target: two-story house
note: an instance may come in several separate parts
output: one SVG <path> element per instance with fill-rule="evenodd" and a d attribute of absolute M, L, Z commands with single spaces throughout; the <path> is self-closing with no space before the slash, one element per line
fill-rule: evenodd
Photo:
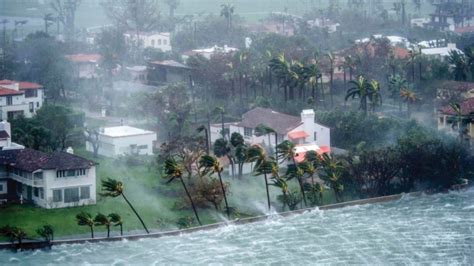
<path fill-rule="evenodd" d="M 239 122 L 225 124 L 225 130 L 229 132 L 229 136 L 235 132 L 240 133 L 249 144 L 262 144 L 271 147 L 275 147 L 275 138 L 273 133 L 270 138 L 268 135 L 260 136 L 255 135 L 255 129 L 261 124 L 271 128 L 277 132 L 277 140 L 279 144 L 284 140 L 289 140 L 300 146 L 311 144 L 316 145 L 325 150 L 329 150 L 331 145 L 330 142 L 330 128 L 315 122 L 315 114 L 312 109 L 302 110 L 300 117 L 288 115 L 265 108 L 257 107 L 242 115 L 242 120 Z M 222 124 L 213 124 L 210 129 L 210 133 L 212 144 L 218 139 L 222 137 Z"/>
<path fill-rule="evenodd" d="M 9 201 L 30 202 L 44 208 L 58 208 L 78 206 L 92 204 L 96 204 L 96 176 L 95 167 L 96 163 L 70 153 L 57 151 L 52 153 L 46 153 L 31 149 L 22 146 L 11 142 L 10 137 L 10 124 L 3 120 L 0 124 L 0 202 Z"/>
<path fill-rule="evenodd" d="M 29 82 L 23 82 L 7 80 L 0 80 L 0 119 L 4 120 L 9 119 L 13 119 L 19 116 L 32 117 L 43 104 L 44 98 L 44 91 L 42 86 L 38 84 Z"/>
<path fill-rule="evenodd" d="M 172 50 L 171 41 L 170 39 L 171 35 L 169 32 L 139 32 L 138 34 L 135 32 L 128 32 L 123 35 L 128 42 L 136 42 L 138 37 L 139 43 L 143 48 L 152 48 L 159 49 L 164 52 L 168 52 Z"/>

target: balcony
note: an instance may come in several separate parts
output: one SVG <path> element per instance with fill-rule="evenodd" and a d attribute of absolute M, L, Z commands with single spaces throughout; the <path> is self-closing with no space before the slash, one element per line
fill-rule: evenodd
<path fill-rule="evenodd" d="M 42 178 L 38 178 L 33 176 L 33 175 L 24 176 L 20 176 L 13 173 L 10 173 L 7 177 L 19 182 L 28 186 L 35 187 L 42 187 L 44 184 L 44 182 Z"/>

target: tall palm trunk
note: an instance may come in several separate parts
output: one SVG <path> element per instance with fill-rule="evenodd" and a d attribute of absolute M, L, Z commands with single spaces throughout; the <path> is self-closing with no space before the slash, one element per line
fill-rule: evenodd
<path fill-rule="evenodd" d="M 229 219 L 230 219 L 230 212 L 227 199 L 226 193 L 222 179 L 221 174 L 222 173 L 218 172 L 218 175 L 221 187 L 223 194 L 226 207 L 226 212 Z"/>
<path fill-rule="evenodd" d="M 91 238 L 94 238 L 94 231 L 93 226 L 90 226 L 91 236 Z"/>
<path fill-rule="evenodd" d="M 305 194 L 303 184 L 300 176 L 297 176 L 298 184 L 299 182 L 300 189 L 303 199 L 305 205 L 307 208 L 307 203 Z M 295 160 L 294 155 L 292 159 L 294 164 L 294 165 L 296 169 L 297 171 L 298 169 L 298 167 Z"/>
<path fill-rule="evenodd" d="M 110 225 L 108 225 L 106 226 L 107 232 L 107 238 L 111 237 L 110 236 Z"/>
<path fill-rule="evenodd" d="M 267 175 L 268 174 L 264 173 L 265 184 L 267 197 L 268 209 L 269 211 L 271 208 L 270 202 L 269 187 L 267 177 Z"/>
<path fill-rule="evenodd" d="M 132 210 L 137 217 L 141 223 L 143 227 L 147 233 L 148 235 L 149 233 L 149 231 L 146 226 L 144 222 L 133 206 L 122 192 L 122 195 L 124 199 Z"/>
<path fill-rule="evenodd" d="M 185 184 L 184 180 L 181 177 L 179 178 L 187 195 L 187 196 L 191 203 L 194 213 L 199 224 L 200 225 L 202 226 L 202 224 L 199 218 L 194 202 Z"/>
<path fill-rule="evenodd" d="M 120 224 L 120 235 L 123 236 L 123 226 L 124 225 Z"/>

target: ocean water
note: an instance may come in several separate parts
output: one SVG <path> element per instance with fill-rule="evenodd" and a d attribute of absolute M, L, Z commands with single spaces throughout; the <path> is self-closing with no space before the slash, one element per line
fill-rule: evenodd
<path fill-rule="evenodd" d="M 46 264 L 73 265 L 103 264 L 112 265 L 215 264 L 295 264 L 299 265 L 316 264 L 345 264 L 398 265 L 403 264 L 474 265 L 474 189 L 470 191 L 419 197 L 406 197 L 394 202 L 379 204 L 357 206 L 325 211 L 318 210 L 285 218 L 276 216 L 254 224 L 226 226 L 218 229 L 162 238 L 93 244 L 82 244 L 55 246 L 49 251 L 32 251 L 15 253 L 10 251 L 0 251 L 0 264 L 42 265 Z"/>

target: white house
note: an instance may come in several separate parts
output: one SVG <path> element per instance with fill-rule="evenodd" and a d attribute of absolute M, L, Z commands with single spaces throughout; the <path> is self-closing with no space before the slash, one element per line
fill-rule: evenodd
<path fill-rule="evenodd" d="M 74 74 L 73 72 L 75 78 L 86 79 L 98 78 L 98 66 L 101 59 L 101 55 L 97 54 L 72 54 L 70 55 L 65 55 L 66 59 L 72 63 L 74 70 Z"/>
<path fill-rule="evenodd" d="M 424 55 L 435 57 L 440 59 L 444 59 L 445 57 L 449 56 L 450 52 L 452 52 L 456 51 L 461 54 L 463 54 L 463 52 L 459 49 L 457 48 L 455 43 L 448 43 L 446 47 L 425 48 L 423 48 L 421 49 L 421 53 Z"/>
<path fill-rule="evenodd" d="M 153 145 L 157 138 L 154 132 L 128 126 L 117 126 L 115 127 L 102 128 L 99 132 L 98 140 L 99 144 L 98 154 L 108 157 L 115 157 L 123 155 L 153 155 Z M 93 152 L 93 146 L 91 142 L 86 142 L 86 149 L 91 152 Z"/>
<path fill-rule="evenodd" d="M 0 122 L 0 145 L 2 150 L 0 150 L 0 203 L 6 201 L 11 201 L 30 202 L 44 208 L 58 208 L 78 206 L 92 204 L 96 204 L 96 176 L 95 167 L 96 163 L 66 152 L 54 152 L 50 154 L 27 148 L 11 142 L 10 137 L 10 127 L 9 122 Z"/>
<path fill-rule="evenodd" d="M 240 49 L 231 47 L 225 45 L 222 47 L 215 45 L 213 47 L 201 49 L 196 49 L 189 51 L 185 52 L 183 55 L 183 59 L 186 60 L 191 56 L 201 55 L 207 59 L 209 59 L 213 56 L 217 54 L 227 54 L 236 52 Z"/>
<path fill-rule="evenodd" d="M 311 109 L 301 111 L 300 117 L 293 116 L 277 112 L 270 109 L 257 107 L 244 114 L 241 121 L 239 122 L 225 124 L 225 128 L 229 130 L 230 135 L 235 132 L 237 132 L 244 136 L 245 141 L 251 144 L 262 144 L 273 147 L 275 146 L 275 135 L 255 136 L 255 128 L 261 124 L 268 126 L 277 132 L 278 144 L 285 140 L 289 140 L 298 145 L 302 145 L 313 144 L 325 149 L 329 150 L 331 145 L 330 142 L 330 128 L 315 122 L 315 112 Z M 213 124 L 210 129 L 210 134 L 212 142 L 221 137 L 222 124 Z"/>
<path fill-rule="evenodd" d="M 28 82 L 23 82 L 8 80 L 0 80 L 0 120 L 13 119 L 22 115 L 29 118 L 33 116 L 39 108 L 43 105 L 44 95 L 43 87 L 39 84 Z"/>
<path fill-rule="evenodd" d="M 170 38 L 170 32 L 139 32 L 138 35 L 139 44 L 146 48 L 150 48 L 161 49 L 164 53 L 172 50 Z M 137 32 L 128 32 L 124 34 L 124 36 L 128 42 L 136 42 L 137 38 Z"/>

